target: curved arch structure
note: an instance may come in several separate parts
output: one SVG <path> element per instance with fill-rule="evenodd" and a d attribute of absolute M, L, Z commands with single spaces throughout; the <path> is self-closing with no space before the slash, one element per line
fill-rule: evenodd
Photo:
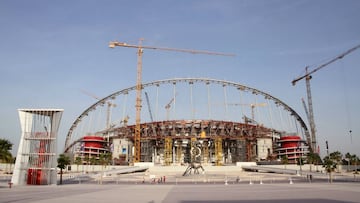
<path fill-rule="evenodd" d="M 281 106 L 293 116 L 299 123 L 305 135 L 306 140 L 310 147 L 311 139 L 308 129 L 305 123 L 298 113 L 289 106 L 279 99 L 265 92 L 259 90 L 255 88 L 249 87 L 238 83 L 222 80 L 213 79 L 207 78 L 176 78 L 170 79 L 160 80 L 142 84 L 143 89 L 144 88 L 152 86 L 159 86 L 165 84 L 187 83 L 191 84 L 196 83 L 202 83 L 207 85 L 210 84 L 217 84 L 222 86 L 226 86 L 233 87 L 241 91 L 263 96 L 265 100 L 272 100 L 276 105 Z M 86 117 L 90 112 L 95 110 L 98 106 L 103 105 L 119 96 L 119 95 L 123 95 L 127 94 L 131 91 L 136 90 L 136 86 L 132 86 L 113 93 L 105 97 L 92 105 L 88 108 L 75 120 L 70 128 L 66 137 L 65 147 L 65 151 L 68 151 L 73 145 L 71 142 L 72 134 L 74 130 L 84 117 Z"/>

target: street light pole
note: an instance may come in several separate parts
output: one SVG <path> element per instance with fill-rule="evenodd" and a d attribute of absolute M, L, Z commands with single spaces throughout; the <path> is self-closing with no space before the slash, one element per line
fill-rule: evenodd
<path fill-rule="evenodd" d="M 302 174 L 302 149 L 300 146 L 300 154 L 298 158 L 299 158 L 300 172 L 300 177 Z"/>

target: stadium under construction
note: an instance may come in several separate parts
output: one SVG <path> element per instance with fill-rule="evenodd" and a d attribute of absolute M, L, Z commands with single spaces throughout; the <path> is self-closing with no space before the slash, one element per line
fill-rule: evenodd
<path fill-rule="evenodd" d="M 142 59 L 143 49 L 170 51 L 212 55 L 233 56 L 229 54 L 205 51 L 143 46 L 141 39 L 138 46 L 116 41 L 108 43 L 110 48 L 121 47 L 134 48 L 138 49 L 137 78 L 136 85 L 113 93 L 101 99 L 95 96 L 87 94 L 98 100 L 78 116 L 71 126 L 66 136 L 64 153 L 68 153 L 77 164 L 102 164 L 104 160 L 116 165 L 128 165 L 141 162 L 167 166 L 172 165 L 187 165 L 191 167 L 197 168 L 202 165 L 229 165 L 241 162 L 267 161 L 282 160 L 292 164 L 298 163 L 305 158 L 309 152 L 314 152 L 318 149 L 315 133 L 310 86 L 311 74 L 316 71 L 356 50 L 359 46 L 353 48 L 310 72 L 306 69 L 306 74 L 291 81 L 294 86 L 297 81 L 306 78 L 309 112 L 303 99 L 303 104 L 308 118 L 311 134 L 303 120 L 298 113 L 281 100 L 260 90 L 237 83 L 223 80 L 204 78 L 178 78 L 142 83 Z M 56 162 L 57 134 L 63 109 L 19 109 L 22 132 L 19 148 L 11 184 L 35 184 L 39 185 L 56 183 Z M 143 105 L 142 98 L 143 90 L 145 94 L 148 111 L 147 117 L 141 109 Z M 112 109 L 122 106 L 122 112 Z M 130 108 L 129 104 L 135 104 L 135 109 Z M 165 107 L 161 112 L 159 105 Z"/>
<path fill-rule="evenodd" d="M 143 88 L 149 88 L 154 85 L 157 90 L 162 85 L 172 85 L 173 93 L 172 100 L 165 104 L 166 118 L 161 119 L 147 118 L 140 125 L 140 132 L 141 136 L 140 145 L 140 162 L 148 162 L 158 165 L 181 165 L 196 162 L 205 165 L 231 165 L 237 162 L 260 161 L 269 161 L 280 160 L 286 157 L 288 163 L 295 163 L 301 158 L 305 158 L 311 148 L 311 138 L 306 126 L 299 115 L 291 108 L 280 100 L 259 90 L 231 82 L 211 79 L 189 78 L 185 79 L 172 79 L 143 84 Z M 83 164 L 90 164 L 92 159 L 99 159 L 101 154 L 112 153 L 112 163 L 118 165 L 126 165 L 133 164 L 136 151 L 134 141 L 136 125 L 130 121 L 128 116 L 122 115 L 118 117 L 125 118 L 117 122 L 109 122 L 109 112 L 114 103 L 123 103 L 124 99 L 119 99 L 120 95 L 127 97 L 135 87 L 131 87 L 112 94 L 98 101 L 83 112 L 75 121 L 69 131 L 66 142 L 65 153 L 71 154 L 73 158 L 80 157 Z M 280 107 L 295 121 L 289 121 L 295 124 L 294 130 L 286 130 L 274 127 L 275 113 L 269 116 L 271 120 L 271 124 L 254 119 L 254 114 L 261 112 L 255 110 L 255 104 L 262 104 L 259 102 L 250 104 L 250 111 L 241 110 L 241 120 L 221 119 L 169 119 L 169 106 L 172 102 L 174 106 L 176 96 L 179 92 L 179 83 L 186 83 L 192 88 L 195 83 L 204 83 L 208 91 L 210 84 L 214 83 L 226 87 L 231 87 L 237 91 L 250 92 L 254 97 L 264 97 L 267 106 L 271 107 L 271 100 L 276 108 Z M 94 126 L 94 120 L 103 121 L 104 126 L 94 130 L 78 130 L 88 128 L 83 126 Z M 94 111 L 107 112 L 105 116 L 96 119 L 90 116 L 91 112 L 95 116 Z M 229 115 L 233 110 L 226 109 L 225 115 Z M 208 99 L 205 107 L 212 107 Z M 203 97 L 209 98 L 209 91 Z M 149 111 L 151 106 L 147 99 Z M 241 105 L 232 105 L 236 108 Z M 240 100 L 241 104 L 247 103 Z M 280 120 L 285 120 L 283 115 Z M 215 110 L 211 110 L 214 115 Z M 150 93 L 151 89 L 146 91 Z M 260 101 L 256 98 L 255 101 Z"/>
<path fill-rule="evenodd" d="M 281 132 L 276 132 L 271 129 L 251 124 L 209 120 L 177 120 L 175 121 L 169 121 L 149 123 L 145 123 L 141 125 L 142 138 L 141 141 L 141 162 L 151 162 L 155 164 L 168 165 L 181 165 L 194 162 L 201 163 L 205 165 L 210 164 L 220 165 L 229 164 L 234 164 L 238 162 L 261 161 L 271 161 L 287 156 L 290 163 L 295 163 L 299 157 L 304 158 L 308 152 L 308 146 L 297 136 L 285 136 L 281 137 Z M 114 160 L 114 164 L 121 165 L 127 165 L 131 163 L 133 158 L 134 146 L 133 141 L 134 125 L 114 129 L 110 132 L 113 136 L 109 140 L 108 144 L 106 136 L 85 136 L 79 143 L 75 151 L 75 157 L 81 157 L 86 164 L 93 156 L 98 158 L 101 153 L 111 152 Z M 287 137 L 293 138 L 292 143 L 284 143 Z"/>

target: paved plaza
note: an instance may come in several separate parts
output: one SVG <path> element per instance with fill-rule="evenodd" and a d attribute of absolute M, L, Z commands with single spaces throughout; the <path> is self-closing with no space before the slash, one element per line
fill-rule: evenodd
<path fill-rule="evenodd" d="M 327 202 L 333 203 L 352 202 L 360 202 L 360 184 L 356 183 L 312 183 L 286 184 L 284 183 L 276 184 L 186 184 L 178 185 L 177 184 L 120 184 L 116 185 L 112 184 L 103 185 L 93 184 L 74 184 L 46 186 L 19 186 L 11 188 L 4 187 L 0 188 L 0 202 L 4 203 L 8 202 L 27 203 L 34 202 L 43 203 L 47 202 L 58 203 L 70 202 L 83 203 L 141 202 L 148 203 L 168 203 L 172 202 L 177 203 L 216 203 L 220 202 L 231 203 L 240 202 L 238 203 L 273 202 L 291 202 L 296 203 L 305 202 L 309 203 L 314 202 L 318 203 Z"/>
<path fill-rule="evenodd" d="M 11 175 L 0 176 L 0 203 L 19 203 L 38 202 L 65 203 L 69 202 L 84 203 L 140 202 L 149 203 L 171 203 L 217 203 L 221 202 L 230 203 L 252 203 L 261 202 L 280 203 L 287 202 L 298 203 L 302 202 L 331 203 L 360 202 L 360 184 L 359 177 L 355 177 L 352 173 L 334 174 L 334 182 L 330 183 L 326 174 L 314 174 L 314 178 L 310 180 L 307 172 L 299 175 L 252 172 L 242 171 L 235 167 L 207 167 L 205 173 L 194 174 L 183 176 L 184 168 L 155 167 L 142 172 L 121 174 L 112 174 L 108 171 L 101 176 L 100 172 L 85 173 L 81 172 L 68 173 L 63 175 L 63 185 L 35 186 L 28 185 L 8 187 Z"/>

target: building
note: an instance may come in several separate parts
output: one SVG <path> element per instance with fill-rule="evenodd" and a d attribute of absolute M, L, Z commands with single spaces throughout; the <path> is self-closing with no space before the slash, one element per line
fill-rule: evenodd
<path fill-rule="evenodd" d="M 150 162 L 160 165 L 180 165 L 195 162 L 199 162 L 205 165 L 210 164 L 218 165 L 233 164 L 237 162 L 256 161 L 267 159 L 269 155 L 273 153 L 273 149 L 276 144 L 274 137 L 279 137 L 279 133 L 272 129 L 266 128 L 260 125 L 248 123 L 242 123 L 227 121 L 205 120 L 174 120 L 168 121 L 145 123 L 141 124 L 141 162 Z M 111 133 L 106 131 L 102 137 L 110 136 L 110 146 L 113 158 L 115 164 L 124 165 L 132 163 L 134 154 L 134 146 L 133 141 L 135 126 L 131 125 L 112 129 Z M 83 156 L 89 156 L 96 155 L 106 150 L 100 143 L 95 144 L 93 138 L 91 142 L 92 150 L 86 150 L 86 145 L 84 151 L 78 151 L 78 155 Z"/>
<path fill-rule="evenodd" d="M 87 135 L 82 138 L 81 142 L 79 142 L 80 146 L 79 146 L 74 158 L 76 159 L 76 157 L 80 157 L 81 159 L 82 164 L 96 164 L 91 162 L 95 162 L 100 159 L 100 154 L 104 154 L 109 152 L 109 147 L 107 142 L 104 138 L 103 136 Z"/>
<path fill-rule="evenodd" d="M 286 135 L 288 136 L 283 136 L 277 141 L 278 145 L 278 149 L 277 147 L 276 152 L 277 154 L 279 159 L 283 160 L 287 158 L 289 164 L 296 164 L 300 161 L 306 158 L 306 157 L 309 152 L 309 148 L 306 144 L 305 140 L 302 140 L 299 136 L 293 135 Z"/>

